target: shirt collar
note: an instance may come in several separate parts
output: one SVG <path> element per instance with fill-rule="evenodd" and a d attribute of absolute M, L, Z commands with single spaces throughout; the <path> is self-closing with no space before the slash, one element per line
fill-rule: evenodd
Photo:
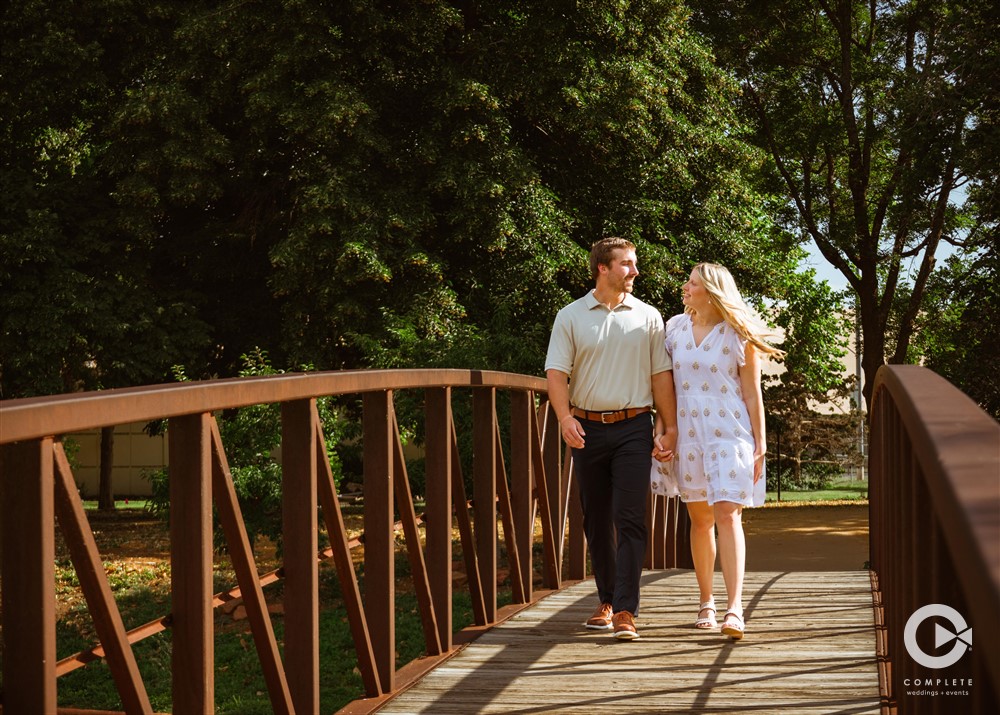
<path fill-rule="evenodd" d="M 595 292 L 592 288 L 588 293 L 585 298 L 587 302 L 587 307 L 591 310 L 600 306 L 607 307 L 606 304 L 601 303 L 595 296 Z M 634 308 L 635 300 L 634 296 L 630 293 L 625 293 L 624 299 L 614 310 L 625 308 L 630 309 Z"/>

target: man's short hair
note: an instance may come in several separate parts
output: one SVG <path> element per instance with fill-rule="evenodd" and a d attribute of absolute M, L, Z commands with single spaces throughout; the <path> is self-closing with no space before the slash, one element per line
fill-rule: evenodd
<path fill-rule="evenodd" d="M 592 245 L 590 256 L 590 265 L 592 277 L 595 280 L 599 274 L 598 265 L 610 266 L 615 250 L 635 250 L 635 245 L 626 239 L 618 237 L 607 237 L 598 241 Z"/>

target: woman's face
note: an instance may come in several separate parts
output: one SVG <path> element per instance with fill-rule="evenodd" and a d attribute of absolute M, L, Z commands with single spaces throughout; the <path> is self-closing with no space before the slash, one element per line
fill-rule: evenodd
<path fill-rule="evenodd" d="M 689 307 L 696 311 L 704 309 L 709 306 L 709 295 L 704 285 L 700 275 L 697 269 L 693 269 L 688 280 L 682 287 L 683 295 L 682 299 L 685 306 Z"/>

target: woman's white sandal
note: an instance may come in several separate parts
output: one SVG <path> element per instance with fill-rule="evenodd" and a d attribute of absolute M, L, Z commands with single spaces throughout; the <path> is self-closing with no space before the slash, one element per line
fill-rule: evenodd
<path fill-rule="evenodd" d="M 699 613 L 694 625 L 697 629 L 707 630 L 716 628 L 718 625 L 716 618 L 716 609 L 714 599 L 710 599 L 700 605 Z M 702 618 L 701 614 L 706 611 L 709 611 L 708 615 Z"/>
<path fill-rule="evenodd" d="M 734 640 L 739 640 L 743 638 L 745 627 L 745 623 L 742 615 L 742 611 L 728 610 L 724 617 L 721 630 L 722 634 L 728 636 Z"/>

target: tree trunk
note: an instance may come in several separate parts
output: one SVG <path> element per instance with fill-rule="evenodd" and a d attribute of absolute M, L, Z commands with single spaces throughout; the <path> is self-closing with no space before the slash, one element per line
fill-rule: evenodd
<path fill-rule="evenodd" d="M 885 346 L 884 323 L 877 314 L 877 308 L 862 306 L 862 328 L 864 347 L 862 355 L 862 367 L 864 383 L 862 391 L 865 403 L 864 408 L 866 412 L 870 410 L 876 373 L 881 366 L 885 364 L 884 354 Z"/>
<path fill-rule="evenodd" d="M 115 506 L 112 484 L 113 451 L 114 439 L 114 427 L 103 427 L 101 433 L 99 479 L 99 486 L 98 509 L 103 510 L 114 510 Z"/>

